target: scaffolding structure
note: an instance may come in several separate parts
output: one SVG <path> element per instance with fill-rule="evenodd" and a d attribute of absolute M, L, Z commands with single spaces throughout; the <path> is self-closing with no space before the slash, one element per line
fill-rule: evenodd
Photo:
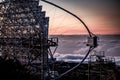
<path fill-rule="evenodd" d="M 46 74 L 48 70 L 48 48 L 51 46 L 57 45 L 52 40 L 48 40 L 48 34 L 49 18 L 47 17 L 45 17 L 45 11 L 42 11 L 42 6 L 39 6 L 39 0 L 2 0 L 2 2 L 0 2 L 0 56 L 4 57 L 7 59 L 11 59 L 18 60 L 30 70 L 31 70 L 31 73 L 38 75 L 40 80 L 45 80 Z"/>
<path fill-rule="evenodd" d="M 95 79 L 102 80 L 109 80 L 109 79 L 113 74 L 113 70 L 115 67 L 115 58 L 105 57 L 105 55 L 104 51 L 99 52 L 99 53 L 95 51 L 94 54 L 90 55 L 90 57 L 88 63 L 88 80 L 97 80 Z"/>
<path fill-rule="evenodd" d="M 42 11 L 42 6 L 39 6 L 39 0 L 2 0 L 2 2 L 0 2 L 0 56 L 5 57 L 3 58 L 10 59 L 19 60 L 25 67 L 31 71 L 31 74 L 38 75 L 37 78 L 39 80 L 53 80 L 58 79 L 72 71 L 81 65 L 87 57 L 90 52 L 96 47 L 97 47 L 97 37 L 91 33 L 87 26 L 79 17 L 67 10 L 55 4 L 49 2 L 45 0 L 40 0 L 43 1 L 44 1 L 54 6 L 59 8 L 73 16 L 79 20 L 84 26 L 87 30 L 89 34 L 88 44 L 86 45 L 90 46 L 90 47 L 86 55 L 81 62 L 72 68 L 65 72 L 60 75 L 56 75 L 57 71 L 54 71 L 54 66 L 55 60 L 53 57 L 58 45 L 58 40 L 59 39 L 55 38 L 48 39 L 48 34 L 49 18 L 45 16 L 46 11 Z M 51 47 L 56 47 L 54 51 L 52 52 L 50 48 Z M 53 68 L 49 69 L 50 64 L 51 64 Z M 51 59 L 48 59 L 48 56 L 49 54 Z"/>

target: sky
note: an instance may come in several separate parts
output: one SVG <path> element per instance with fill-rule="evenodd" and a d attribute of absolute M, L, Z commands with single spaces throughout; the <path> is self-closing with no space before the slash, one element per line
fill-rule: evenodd
<path fill-rule="evenodd" d="M 48 0 L 50 1 L 62 7 L 63 7 L 68 10 L 75 14 L 79 17 L 84 21 L 91 31 L 92 32 L 96 34 L 120 34 L 120 4 L 120 0 Z M 76 19 L 63 11 L 47 4 L 43 2 L 40 2 L 41 5 L 43 5 L 43 10 L 45 10 L 47 14 L 50 18 L 50 22 L 49 33 L 52 34 L 87 34 L 86 30 L 81 23 L 78 22 L 77 19 Z"/>
<path fill-rule="evenodd" d="M 54 3 L 62 7 L 63 7 L 71 12 L 75 14 L 79 17 L 84 21 L 91 31 L 92 32 L 96 34 L 120 34 L 120 4 L 120 0 L 49 0 L 49 1 Z M 76 19 L 70 15 L 59 9 L 52 6 L 41 1 L 40 0 L 40 5 L 44 6 L 43 7 L 43 11 L 46 11 L 46 16 L 50 17 L 49 26 L 49 34 L 87 34 L 87 32 L 83 25 Z"/>

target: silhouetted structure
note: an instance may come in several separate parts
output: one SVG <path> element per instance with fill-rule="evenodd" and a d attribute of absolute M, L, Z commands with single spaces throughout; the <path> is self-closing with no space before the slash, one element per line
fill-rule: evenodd
<path fill-rule="evenodd" d="M 104 53 L 104 51 L 98 52 L 94 51 L 94 54 L 91 54 L 88 59 L 88 62 L 86 63 L 84 63 L 80 66 L 75 69 L 71 72 L 61 77 L 59 80 L 75 80 L 73 79 L 78 80 L 119 80 L 120 78 L 120 66 L 117 66 L 115 63 L 115 59 L 111 57 L 106 57 Z M 60 75 L 62 73 L 63 73 L 68 70 L 75 66 L 76 65 L 78 64 L 74 62 L 65 62 L 59 61 L 55 63 L 55 71 L 58 71 Z"/>
<path fill-rule="evenodd" d="M 59 64 L 59 62 L 57 63 L 53 57 L 52 51 L 50 49 L 51 45 L 53 47 L 58 46 L 57 41 L 58 43 L 58 38 L 54 38 L 48 39 L 48 26 L 49 18 L 45 17 L 45 13 L 46 12 L 42 11 L 42 6 L 39 6 L 39 0 L 3 0 L 0 4 L 0 73 L 1 79 L 7 80 L 6 79 L 6 78 L 12 80 L 52 80 L 60 76 L 59 73 L 61 74 L 68 70 L 70 70 L 58 79 L 61 80 L 85 80 L 89 79 L 90 80 L 95 80 L 98 78 L 101 80 L 101 75 L 96 77 L 95 73 L 101 74 L 102 70 L 101 65 L 103 66 L 107 66 L 107 69 L 112 69 L 113 70 L 109 72 L 113 72 L 116 71 L 115 66 L 114 64 L 102 64 L 101 58 L 99 57 L 97 64 L 97 66 L 95 62 L 93 65 L 91 63 L 89 64 L 93 66 L 92 67 L 91 69 L 87 69 L 91 66 L 82 63 L 87 57 L 90 52 L 96 47 L 97 47 L 97 36 L 93 35 L 88 28 L 84 22 L 78 17 L 72 13 L 67 10 L 52 3 L 47 1 L 44 1 L 55 6 L 65 11 L 73 16 L 79 20 L 84 25 L 88 32 L 90 37 L 88 39 L 88 44 L 86 44 L 90 47 L 88 53 L 77 67 L 73 68 L 71 68 L 75 66 L 75 63 L 68 64 L 68 63 Z M 48 64 L 48 54 L 49 54 L 51 58 Z M 97 70 L 100 69 L 100 71 Z M 94 72 L 90 72 L 93 71 L 94 70 Z M 91 76 L 92 78 L 89 77 Z"/>
<path fill-rule="evenodd" d="M 38 77 L 30 73 L 30 71 L 23 66 L 19 61 L 16 61 L 12 59 L 7 59 L 0 57 L 0 79 L 6 80 L 10 79 L 8 80 L 37 80 L 36 77 Z"/>
<path fill-rule="evenodd" d="M 45 13 L 46 12 L 42 11 L 42 6 L 39 6 L 39 0 L 3 0 L 0 4 L 0 55 L 3 57 L 7 57 L 5 58 L 10 59 L 19 60 L 21 64 L 26 66 L 25 67 L 31 71 L 31 74 L 41 75 L 39 79 L 43 80 L 45 79 L 45 75 L 47 71 L 48 51 L 49 46 L 51 46 L 48 43 L 48 26 L 49 18 L 47 17 L 45 17 Z"/>

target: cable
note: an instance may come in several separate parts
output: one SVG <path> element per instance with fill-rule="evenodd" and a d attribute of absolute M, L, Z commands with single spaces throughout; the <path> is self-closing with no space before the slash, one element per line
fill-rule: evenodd
<path fill-rule="evenodd" d="M 79 20 L 84 26 L 88 32 L 89 33 L 89 37 L 93 38 L 94 37 L 92 36 L 97 37 L 96 35 L 91 32 L 90 31 L 88 27 L 83 21 L 83 20 L 76 15 L 69 11 L 65 9 L 64 8 L 57 5 L 51 2 L 44 0 L 40 0 L 42 1 L 49 4 L 54 6 L 68 13 Z M 67 71 L 61 74 L 61 75 L 54 79 L 55 80 L 59 79 L 65 75 L 72 71 L 81 65 L 85 60 L 88 56 L 89 54 L 96 46 L 94 46 L 88 45 L 90 46 L 88 51 L 84 58 L 83 58 L 81 62 L 80 62 L 75 66 Z"/>
<path fill-rule="evenodd" d="M 62 74 L 58 77 L 53 80 L 58 80 L 59 79 L 65 75 L 72 71 L 81 65 L 85 60 L 88 56 L 89 54 L 94 48 L 92 48 L 90 47 L 87 53 L 80 63 L 79 63 L 75 66 Z"/>
<path fill-rule="evenodd" d="M 78 19 L 84 26 L 88 32 L 90 37 L 92 37 L 91 33 L 88 27 L 84 22 L 82 19 L 81 19 L 76 15 L 69 11 L 53 3 L 45 0 L 40 0 L 46 3 L 50 4 L 66 12 Z"/>

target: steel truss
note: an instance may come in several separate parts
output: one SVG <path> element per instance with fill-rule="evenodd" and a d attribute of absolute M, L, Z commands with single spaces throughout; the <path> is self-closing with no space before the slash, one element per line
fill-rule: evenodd
<path fill-rule="evenodd" d="M 45 75 L 47 71 L 48 67 L 48 48 L 51 46 L 57 45 L 54 43 L 51 42 L 53 41 L 48 40 L 48 34 L 49 18 L 47 17 L 45 17 L 45 13 L 46 12 L 42 11 L 42 6 L 39 6 L 39 0 L 5 0 L 0 3 L 0 54 L 2 57 L 6 57 L 6 59 L 11 59 L 18 60 L 24 65 L 31 70 L 31 73 L 38 75 L 40 75 L 40 80 L 45 80 Z"/>

